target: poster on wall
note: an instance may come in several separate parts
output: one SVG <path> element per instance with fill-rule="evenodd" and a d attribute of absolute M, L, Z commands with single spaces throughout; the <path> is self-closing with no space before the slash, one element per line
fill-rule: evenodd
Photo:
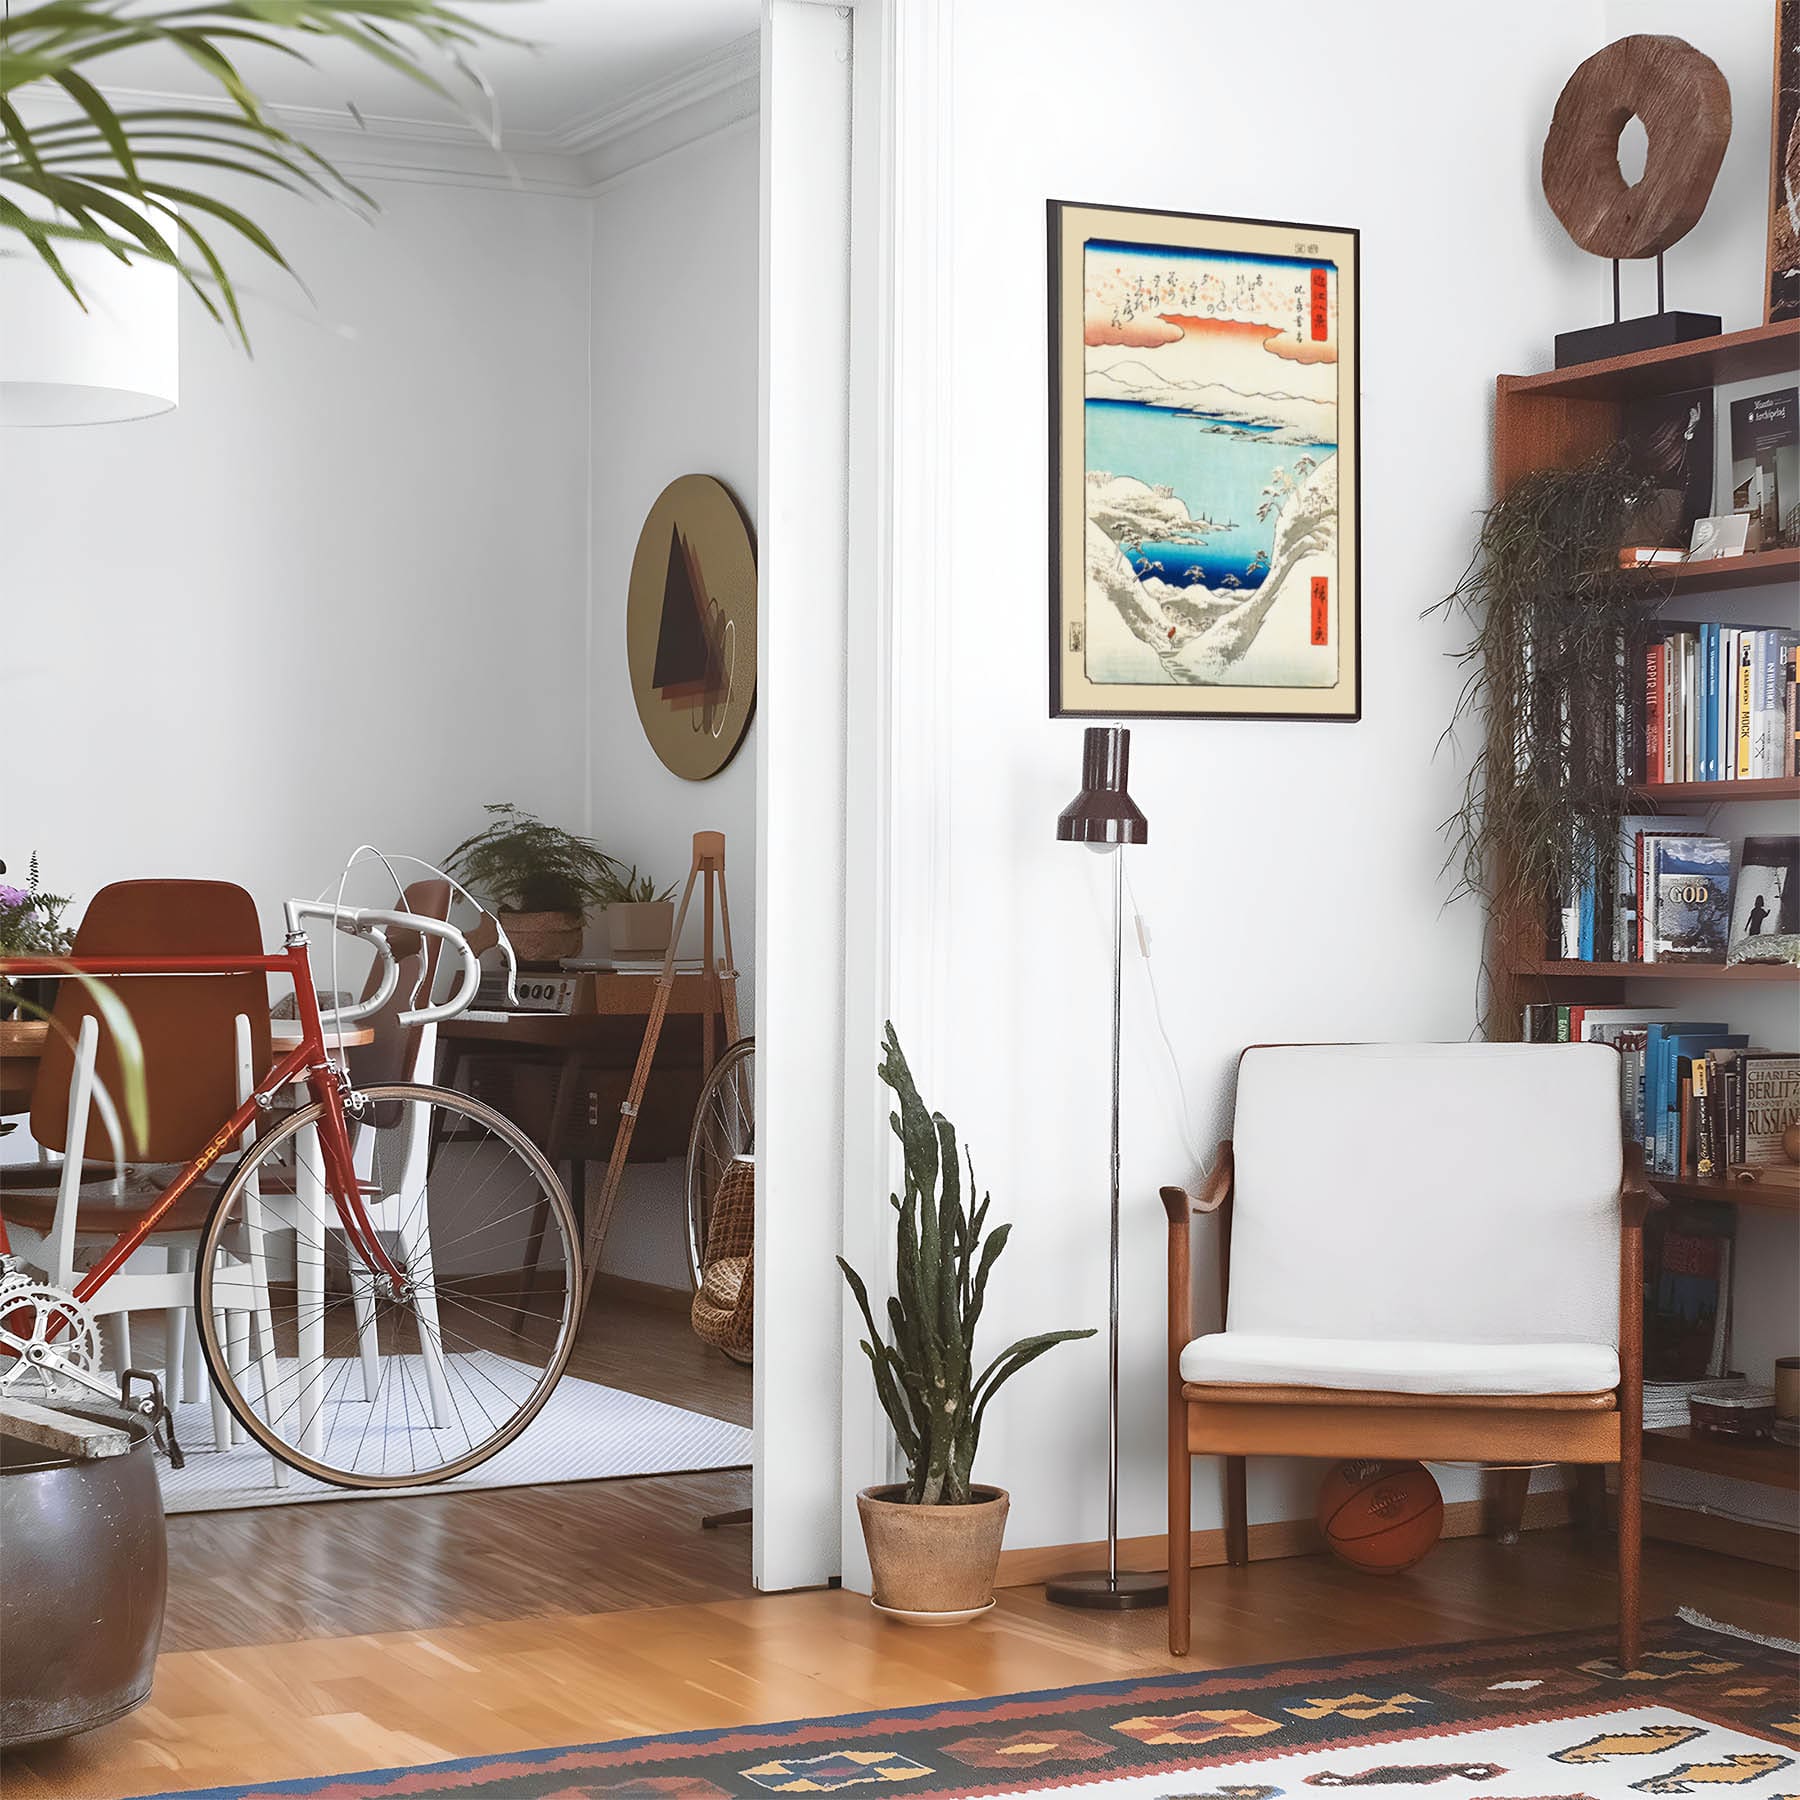
<path fill-rule="evenodd" d="M 1800 316 L 1800 0 L 1777 0 L 1772 127 L 1769 236 L 1768 240 L 1766 321 L 1770 323 Z"/>
<path fill-rule="evenodd" d="M 1193 716 L 1356 720 L 1360 715 L 1357 302 L 1358 233 L 1352 229 L 1053 202 L 1049 203 L 1051 463 L 1051 716 Z"/>

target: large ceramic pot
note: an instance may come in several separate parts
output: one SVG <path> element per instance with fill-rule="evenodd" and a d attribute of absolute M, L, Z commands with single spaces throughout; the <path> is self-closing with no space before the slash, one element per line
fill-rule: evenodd
<path fill-rule="evenodd" d="M 132 1711 L 150 1696 L 164 1609 L 167 1565 L 164 1516 L 148 1424 L 133 1414 L 82 1408 L 84 1416 L 127 1431 L 134 1442 L 125 1455 L 82 1461 L 11 1436 L 0 1438 L 0 1746 L 9 1748 L 96 1727 Z"/>
<path fill-rule="evenodd" d="M 578 911 L 503 911 L 499 912 L 499 921 L 513 947 L 515 955 L 521 966 L 541 968 L 557 967 L 564 958 L 578 956 L 582 950 L 584 916 Z"/>
<path fill-rule="evenodd" d="M 976 1616 L 993 1604 L 993 1587 L 1010 1499 L 1003 1489 L 976 1486 L 971 1504 L 930 1506 L 905 1504 L 903 1485 L 861 1489 L 856 1498 L 873 1576 L 874 1603 L 881 1610 L 909 1624 L 952 1625 Z"/>

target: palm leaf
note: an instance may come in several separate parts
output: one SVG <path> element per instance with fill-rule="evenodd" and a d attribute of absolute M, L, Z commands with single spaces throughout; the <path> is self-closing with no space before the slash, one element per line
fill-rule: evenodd
<path fill-rule="evenodd" d="M 308 46 L 333 39 L 442 97 L 456 96 L 422 58 L 436 54 L 479 94 L 487 91 L 463 53 L 481 44 L 519 42 L 444 0 L 150 0 L 45 0 L 0 15 L 0 184 L 47 204 L 47 211 L 0 195 L 0 255 L 11 238 L 32 253 L 81 304 L 81 283 L 59 253 L 59 242 L 80 241 L 132 262 L 141 258 L 175 267 L 216 320 L 228 315 L 246 349 L 249 341 L 229 272 L 204 222 L 223 226 L 292 276 L 296 272 L 250 213 L 191 183 L 208 170 L 374 211 L 374 201 L 313 148 L 300 143 L 269 115 L 237 64 L 243 51 L 268 51 L 309 63 Z M 124 51 L 152 46 L 178 51 L 218 88 L 227 108 L 161 107 L 119 109 L 107 98 L 93 65 Z M 30 123 L 7 97 L 34 84 L 59 92 L 79 115 Z M 199 260 L 190 264 L 144 216 L 143 207 L 176 223 Z M 149 165 L 188 171 L 180 185 Z"/>

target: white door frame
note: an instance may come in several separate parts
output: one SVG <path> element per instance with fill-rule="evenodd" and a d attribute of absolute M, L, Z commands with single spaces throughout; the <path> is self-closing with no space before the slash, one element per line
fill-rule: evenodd
<path fill-rule="evenodd" d="M 833 1256 L 840 1251 L 865 1274 L 878 1307 L 892 1280 L 890 1108 L 874 1072 L 881 1026 L 892 1013 L 915 1065 L 930 1068 L 942 1036 L 930 979 L 896 980 L 938 969 L 949 882 L 945 741 L 952 729 L 940 674 L 948 584 L 942 564 L 950 498 L 940 455 L 948 397 L 949 0 L 765 0 L 763 34 L 763 288 L 760 703 L 758 789 L 758 1197 L 756 1585 L 767 1588 L 817 1584 L 835 1576 L 862 1592 L 869 1584 L 853 1493 L 893 1474 L 893 1450 Z"/>

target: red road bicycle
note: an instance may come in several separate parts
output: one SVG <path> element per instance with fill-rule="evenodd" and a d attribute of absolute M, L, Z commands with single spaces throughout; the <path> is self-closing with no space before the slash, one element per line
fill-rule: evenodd
<path fill-rule="evenodd" d="M 545 1403 L 569 1360 L 581 1308 L 580 1229 L 549 1162 L 521 1131 L 492 1108 L 446 1088 L 405 1081 L 356 1088 L 327 1048 L 327 1023 L 368 1017 L 394 997 L 400 933 L 435 935 L 461 965 L 449 999 L 399 1012 L 401 1026 L 429 1024 L 467 1008 L 479 979 L 479 954 L 453 925 L 417 914 L 289 901 L 284 949 L 267 954 L 0 959 L 0 974 L 101 977 L 272 974 L 292 979 L 301 1034 L 297 1047 L 279 1058 L 192 1160 L 164 1172 L 152 1201 L 68 1292 L 36 1279 L 13 1252 L 0 1214 L 0 1393 L 70 1382 L 115 1397 L 121 1388 L 98 1374 L 98 1333 L 85 1302 L 119 1272 L 181 1202 L 214 1191 L 195 1249 L 195 1313 L 206 1363 L 234 1416 L 277 1459 L 311 1476 L 346 1488 L 392 1488 L 449 1479 L 483 1462 L 517 1437 Z M 310 971 L 304 919 L 322 919 L 372 945 L 384 973 L 369 998 L 322 1014 Z M 254 1127 L 261 1127 L 216 1185 L 211 1174 Z M 283 1094 L 300 1084 L 306 1103 L 283 1112 Z"/>

